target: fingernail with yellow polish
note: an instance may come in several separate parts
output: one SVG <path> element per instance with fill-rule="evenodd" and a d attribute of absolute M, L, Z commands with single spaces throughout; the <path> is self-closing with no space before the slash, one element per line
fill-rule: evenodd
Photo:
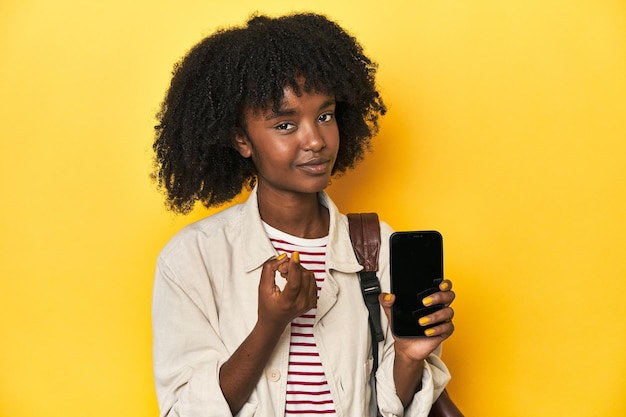
<path fill-rule="evenodd" d="M 422 302 L 424 306 L 428 306 L 432 304 L 433 302 L 433 301 L 432 297 L 425 297 L 422 301 Z"/>
<path fill-rule="evenodd" d="M 435 332 L 435 330 L 431 329 L 426 329 L 424 333 L 427 336 L 432 336 Z"/>
<path fill-rule="evenodd" d="M 283 253 L 281 254 L 276 257 L 276 260 L 280 260 L 284 259 L 287 255 L 286 253 Z"/>
<path fill-rule="evenodd" d="M 444 282 L 441 283 L 439 287 L 441 289 L 439 290 L 445 291 L 449 289 L 450 287 L 449 283 L 444 281 Z"/>
<path fill-rule="evenodd" d="M 390 301 L 392 297 L 392 294 L 386 294 L 384 298 L 385 301 Z"/>
<path fill-rule="evenodd" d="M 300 261 L 300 257 L 299 252 L 295 251 L 297 252 L 293 252 L 292 257 L 293 261 L 297 263 L 301 262 Z"/>
<path fill-rule="evenodd" d="M 430 323 L 430 319 L 427 317 L 423 317 L 419 319 L 418 322 L 421 326 L 428 325 L 426 324 Z"/>

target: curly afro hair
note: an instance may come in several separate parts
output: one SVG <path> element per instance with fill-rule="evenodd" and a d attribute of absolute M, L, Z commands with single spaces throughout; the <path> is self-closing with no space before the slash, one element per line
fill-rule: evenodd
<path fill-rule="evenodd" d="M 284 88 L 291 87 L 296 94 L 313 91 L 335 95 L 336 118 L 340 135 L 340 144 L 333 174 L 341 174 L 361 160 L 378 130 L 378 118 L 387 111 L 375 85 L 376 64 L 366 57 L 358 42 L 335 23 L 318 14 L 294 14 L 281 17 L 252 16 L 245 26 L 219 30 L 199 43 L 174 67 L 172 81 L 157 117 L 156 135 L 153 147 L 156 155 L 154 177 L 160 189 L 165 189 L 169 209 L 186 214 L 198 200 L 206 207 L 218 206 L 233 199 L 246 187 L 254 187 L 257 172 L 250 159 L 243 158 L 232 145 L 238 129 L 244 128 L 244 109 L 267 110 L 270 106 L 277 110 L 283 99 Z"/>

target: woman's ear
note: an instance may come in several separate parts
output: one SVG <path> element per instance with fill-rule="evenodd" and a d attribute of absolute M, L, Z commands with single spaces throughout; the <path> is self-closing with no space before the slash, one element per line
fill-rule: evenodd
<path fill-rule="evenodd" d="M 252 154 L 252 145 L 247 135 L 243 129 L 238 129 L 233 139 L 233 145 L 235 149 L 239 152 L 242 157 L 246 158 L 250 158 Z"/>

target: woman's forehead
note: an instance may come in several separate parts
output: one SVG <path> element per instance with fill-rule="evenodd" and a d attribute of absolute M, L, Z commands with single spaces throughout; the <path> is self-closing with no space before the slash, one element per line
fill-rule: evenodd
<path fill-rule="evenodd" d="M 332 93 L 314 88 L 304 89 L 301 85 L 300 88 L 295 88 L 290 85 L 287 85 L 282 89 L 279 100 L 273 101 L 268 101 L 257 106 L 249 105 L 245 107 L 244 114 L 252 114 L 256 116 L 269 115 L 297 106 L 302 97 L 314 98 L 322 104 L 320 107 L 326 106 L 335 102 L 335 97 Z"/>

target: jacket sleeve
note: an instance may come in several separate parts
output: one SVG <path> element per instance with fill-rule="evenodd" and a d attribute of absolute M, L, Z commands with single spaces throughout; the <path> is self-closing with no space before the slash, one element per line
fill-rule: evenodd
<path fill-rule="evenodd" d="M 449 370 L 440 358 L 441 352 L 441 345 L 426 359 L 422 379 L 422 388 L 415 395 L 409 406 L 405 409 L 396 393 L 393 375 L 393 368 L 395 356 L 393 336 L 391 332 L 391 328 L 381 307 L 381 318 L 385 336 L 384 344 L 379 354 L 380 365 L 376 374 L 376 386 L 378 406 L 381 413 L 384 417 L 398 416 L 427 417 L 433 403 L 443 391 L 450 378 Z M 389 237 L 393 230 L 386 223 L 381 223 L 381 248 L 379 264 L 381 287 L 384 292 L 389 292 Z"/>
<path fill-rule="evenodd" d="M 157 264 L 153 295 L 152 317 L 153 323 L 153 357 L 156 391 L 161 417 L 231 416 L 230 409 L 222 393 L 219 383 L 219 369 L 230 356 L 220 338 L 217 323 L 217 310 L 211 298 L 207 301 L 206 296 L 201 300 L 196 289 L 185 288 L 185 283 L 176 275 L 177 271 L 160 258 Z M 253 404 L 246 404 L 238 416 L 254 415 Z M 211 288 L 202 288 L 203 291 L 213 292 Z"/>
<path fill-rule="evenodd" d="M 400 399 L 397 397 L 393 380 L 393 362 L 394 358 L 393 347 L 391 345 L 391 352 L 384 353 L 383 359 L 376 375 L 377 383 L 377 398 L 380 412 L 384 417 L 399 416 L 427 417 L 433 403 L 443 391 L 450 378 L 447 368 L 440 358 L 441 346 L 426 359 L 424 369 L 422 376 L 422 389 L 416 393 L 408 407 L 404 409 Z"/>
<path fill-rule="evenodd" d="M 208 273 L 198 277 L 199 266 L 197 258 L 190 258 L 184 251 L 179 251 L 174 254 L 159 257 L 155 276 L 152 309 L 154 378 L 161 417 L 232 416 L 231 411 L 219 385 L 219 371 L 230 355 L 220 336 L 218 311 Z M 236 415 L 240 417 L 254 416 L 257 405 L 256 401 L 248 401 Z M 194 278 L 190 278 L 188 274 L 194 274 Z"/>

